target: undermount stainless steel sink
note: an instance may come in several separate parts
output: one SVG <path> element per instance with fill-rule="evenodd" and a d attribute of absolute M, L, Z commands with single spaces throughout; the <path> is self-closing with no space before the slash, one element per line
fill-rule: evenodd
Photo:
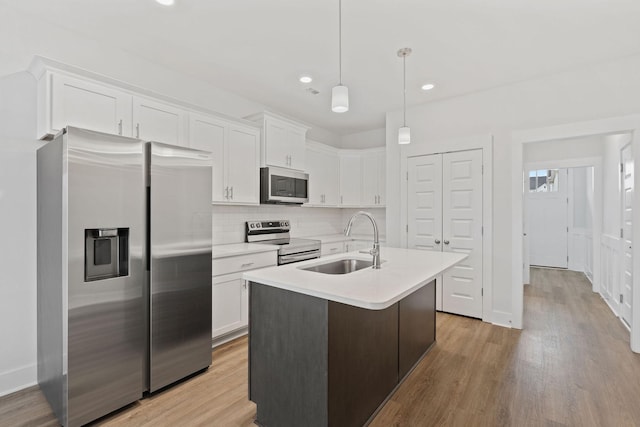
<path fill-rule="evenodd" d="M 373 261 L 357 259 L 341 259 L 321 264 L 318 264 L 300 269 L 327 274 L 345 274 L 373 266 Z"/>

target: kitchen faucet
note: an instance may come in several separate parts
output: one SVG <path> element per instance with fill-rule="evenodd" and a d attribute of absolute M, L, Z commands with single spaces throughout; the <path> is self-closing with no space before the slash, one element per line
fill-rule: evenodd
<path fill-rule="evenodd" d="M 361 215 L 367 217 L 371 222 L 373 226 L 374 238 L 373 248 L 369 252 L 373 257 L 373 269 L 380 269 L 380 251 L 378 229 L 377 225 L 374 218 L 370 213 L 362 211 L 358 211 L 351 217 L 347 225 L 345 232 L 345 236 L 349 236 L 351 231 L 352 225 L 356 217 Z"/>

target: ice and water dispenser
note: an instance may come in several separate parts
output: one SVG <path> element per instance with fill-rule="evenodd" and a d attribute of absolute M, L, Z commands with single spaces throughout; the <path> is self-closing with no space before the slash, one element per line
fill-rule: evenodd
<path fill-rule="evenodd" d="M 97 229 L 85 229 L 85 282 L 100 280 L 122 276 L 127 276 L 129 268 L 128 262 L 129 258 L 129 228 L 101 228 Z"/>

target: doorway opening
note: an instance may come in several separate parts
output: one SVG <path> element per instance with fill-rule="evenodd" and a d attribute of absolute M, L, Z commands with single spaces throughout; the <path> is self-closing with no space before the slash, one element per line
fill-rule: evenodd
<path fill-rule="evenodd" d="M 529 283 L 529 266 L 555 267 L 582 272 L 591 282 L 593 292 L 599 293 L 615 314 L 630 330 L 633 295 L 633 255 L 632 251 L 633 195 L 633 154 L 632 149 L 633 131 L 596 134 L 581 137 L 534 141 L 523 145 L 523 209 L 522 213 L 523 283 Z"/>

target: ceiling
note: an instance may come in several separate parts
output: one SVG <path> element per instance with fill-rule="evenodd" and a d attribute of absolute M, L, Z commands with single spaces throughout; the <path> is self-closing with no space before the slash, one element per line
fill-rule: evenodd
<path fill-rule="evenodd" d="M 270 108 L 342 135 L 383 127 L 385 112 L 402 109 L 402 60 L 395 54 L 400 47 L 412 47 L 413 53 L 407 59 L 407 105 L 415 105 L 486 89 L 640 52 L 640 1 L 629 0 L 343 0 L 343 82 L 350 90 L 350 112 L 339 114 L 330 112 L 330 91 L 338 80 L 338 0 L 177 0 L 174 7 L 163 7 L 150 0 L 0 0 L 11 7 L 140 56 L 266 105 Z M 304 73 L 312 74 L 314 81 L 308 85 L 301 84 L 297 78 Z M 427 92 L 419 90 L 423 82 L 434 82 L 437 88 Z M 320 92 L 317 96 L 306 92 L 309 86 Z"/>

